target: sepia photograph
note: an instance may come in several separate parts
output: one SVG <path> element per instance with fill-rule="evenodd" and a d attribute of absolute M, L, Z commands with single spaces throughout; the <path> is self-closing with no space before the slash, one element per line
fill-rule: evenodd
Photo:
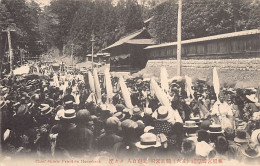
<path fill-rule="evenodd" d="M 198 166 L 243 166 L 260 165 L 260 0 L 0 0 L 0 156 L 0 166 L 130 166 Z"/>

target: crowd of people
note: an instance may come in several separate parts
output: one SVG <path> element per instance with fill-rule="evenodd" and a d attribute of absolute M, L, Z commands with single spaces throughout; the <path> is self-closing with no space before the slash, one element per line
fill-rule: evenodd
<path fill-rule="evenodd" d="M 217 158 L 225 160 L 253 163 L 257 164 L 260 160 L 260 106 L 258 98 L 259 90 L 255 88 L 242 89 L 228 88 L 221 88 L 221 92 L 216 96 L 213 86 L 208 85 L 205 81 L 198 80 L 193 83 L 193 94 L 187 94 L 186 85 L 184 79 L 177 79 L 170 82 L 167 95 L 172 107 L 164 106 L 150 87 L 150 81 L 142 78 L 132 78 L 125 81 L 130 93 L 131 102 L 134 108 L 127 108 L 125 99 L 119 86 L 117 77 L 111 78 L 114 94 L 111 99 L 107 98 L 105 83 L 101 81 L 101 101 L 94 100 L 95 96 L 90 87 L 87 74 L 79 77 L 80 73 L 65 75 L 53 73 L 49 76 L 33 75 L 11 75 L 1 78 L 0 94 L 1 118 L 1 141 L 2 149 L 5 159 L 28 156 L 45 159 L 54 158 L 98 158 L 106 157 L 151 159 L 156 158 L 198 158 L 202 159 Z M 56 75 L 60 83 L 53 84 L 53 78 Z M 176 115 L 180 116 L 181 120 L 176 119 Z"/>

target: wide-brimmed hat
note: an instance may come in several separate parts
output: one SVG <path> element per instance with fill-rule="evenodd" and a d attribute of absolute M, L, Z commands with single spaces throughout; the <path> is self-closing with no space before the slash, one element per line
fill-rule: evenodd
<path fill-rule="evenodd" d="M 260 145 L 260 129 L 256 129 L 258 130 L 254 130 L 251 135 L 251 141 L 256 144 Z"/>
<path fill-rule="evenodd" d="M 171 118 L 169 110 L 169 108 L 165 106 L 161 106 L 154 112 L 155 116 L 154 114 L 155 119 L 159 120 L 160 121 L 165 121 L 170 119 Z"/>
<path fill-rule="evenodd" d="M 183 127 L 188 128 L 197 128 L 198 126 L 195 121 L 185 121 L 184 125 L 183 126 Z"/>
<path fill-rule="evenodd" d="M 235 142 L 240 143 L 245 143 L 249 141 L 249 136 L 247 132 L 245 131 L 247 130 L 237 130 L 236 135 L 236 137 L 234 139 Z"/>
<path fill-rule="evenodd" d="M 256 146 L 258 145 L 253 143 L 250 143 L 242 145 L 240 149 L 241 149 L 242 154 L 249 158 L 255 158 L 260 157 L 260 153 L 259 150 L 260 150 L 259 146 Z"/>
<path fill-rule="evenodd" d="M 144 133 L 144 134 L 140 136 L 140 141 L 135 144 L 138 148 L 143 149 L 145 149 L 151 147 L 160 147 L 161 145 L 161 143 L 157 141 L 157 138 L 155 134 L 151 133 Z"/>
<path fill-rule="evenodd" d="M 250 94 L 252 95 L 246 95 L 247 99 L 254 103 L 258 103 L 258 99 L 256 95 L 254 94 Z"/>
<path fill-rule="evenodd" d="M 76 111 L 73 109 L 67 109 L 69 110 L 65 110 L 63 116 L 62 114 L 61 119 L 67 120 L 76 118 Z"/>
<path fill-rule="evenodd" d="M 52 112 L 53 110 L 54 109 L 47 104 L 46 103 L 44 107 L 40 107 L 39 106 L 41 115 L 46 115 Z"/>
<path fill-rule="evenodd" d="M 116 117 L 121 121 L 125 118 L 125 114 L 121 112 L 118 112 L 116 113 L 112 116 Z"/>
<path fill-rule="evenodd" d="M 224 133 L 224 131 L 221 127 L 221 126 L 222 125 L 214 124 L 209 126 L 209 130 L 206 132 L 209 132 L 211 134 L 219 134 Z"/>

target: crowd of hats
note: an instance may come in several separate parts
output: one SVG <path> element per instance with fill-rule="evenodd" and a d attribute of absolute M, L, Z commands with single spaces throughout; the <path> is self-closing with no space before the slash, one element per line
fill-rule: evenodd
<path fill-rule="evenodd" d="M 66 93 L 60 88 L 50 85 L 50 78 L 34 76 L 26 77 L 11 76 L 1 79 L 0 91 L 2 150 L 7 157 L 15 157 L 20 154 L 47 158 L 51 156 L 58 157 L 59 149 L 65 149 L 67 153 L 62 153 L 63 156 L 76 157 L 91 156 L 99 157 L 103 155 L 120 157 L 139 156 L 150 158 L 161 156 L 174 157 L 178 156 L 187 157 L 212 158 L 221 157 L 228 160 L 249 161 L 254 161 L 260 157 L 260 120 L 259 105 L 255 90 L 227 88 L 222 90 L 225 96 L 225 100 L 238 109 L 239 115 L 231 126 L 226 126 L 214 124 L 210 116 L 204 117 L 199 116 L 197 103 L 202 100 L 208 103 L 207 108 L 209 112 L 216 99 L 213 87 L 200 80 L 192 87 L 195 92 L 192 100 L 185 90 L 185 84 L 180 80 L 171 82 L 169 95 L 172 102 L 172 108 L 162 106 L 156 98 L 150 91 L 149 81 L 145 81 L 141 78 L 128 79 L 126 83 L 131 93 L 131 97 L 134 107 L 130 109 L 126 107 L 120 90 L 116 91 L 112 103 L 106 103 L 106 96 L 102 88 L 102 103 L 87 102 L 87 98 L 91 93 L 86 84 L 74 79 L 69 81 Z M 76 93 L 80 95 L 80 102 L 76 105 L 75 98 L 71 93 L 72 89 L 78 89 Z M 178 111 L 184 124 L 174 121 L 174 111 Z M 256 111 L 248 110 L 248 103 L 255 104 Z M 116 88 L 117 78 L 112 78 L 112 82 Z M 75 153 L 76 150 L 81 154 Z"/>

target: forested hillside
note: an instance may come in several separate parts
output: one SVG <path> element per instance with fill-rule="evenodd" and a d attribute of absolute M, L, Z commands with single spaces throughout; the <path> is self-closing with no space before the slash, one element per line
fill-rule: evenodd
<path fill-rule="evenodd" d="M 74 46 L 74 55 L 83 60 L 86 54 L 91 53 L 91 34 L 95 34 L 95 43 L 94 52 L 99 51 L 118 40 L 122 36 L 132 32 L 143 27 L 143 21 L 149 18 L 153 17 L 148 27 L 149 31 L 158 43 L 169 42 L 176 41 L 177 25 L 178 0 L 119 0 L 116 2 L 112 0 L 52 0 L 49 6 L 45 6 L 44 8 L 40 8 L 38 4 L 32 0 L 2 0 L 0 7 L 0 29 L 5 29 L 9 26 L 15 27 L 16 31 L 12 32 L 13 44 L 14 50 L 21 48 L 26 49 L 31 57 L 44 52 L 48 48 L 56 47 L 60 50 L 60 54 L 70 55 L 72 43 Z M 260 22 L 260 4 L 259 0 L 183 0 L 182 25 L 182 39 L 188 39 L 231 32 L 259 28 Z M 6 34 L 1 32 L 1 42 L 6 43 Z M 43 43 L 45 47 L 37 50 L 39 41 Z"/>

